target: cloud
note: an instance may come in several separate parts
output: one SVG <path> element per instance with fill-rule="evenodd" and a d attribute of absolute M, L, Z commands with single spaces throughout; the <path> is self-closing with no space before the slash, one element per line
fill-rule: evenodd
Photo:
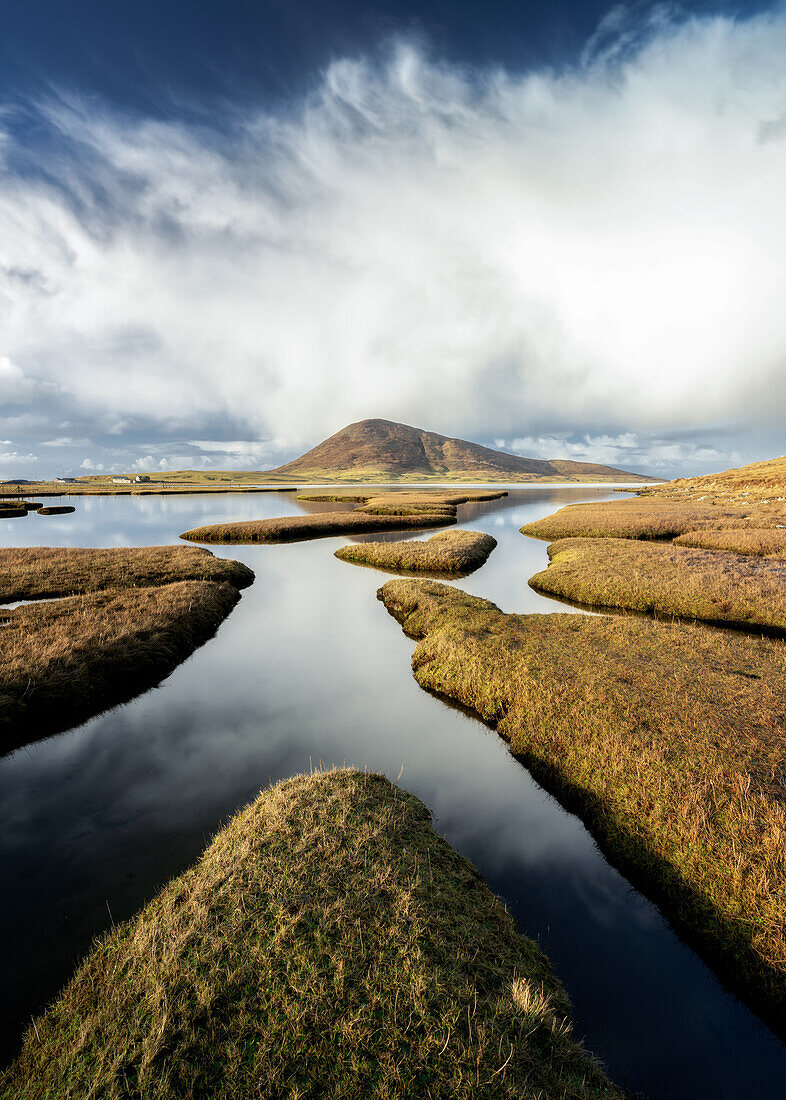
<path fill-rule="evenodd" d="M 674 469 L 685 468 L 693 470 L 718 470 L 722 464 L 740 464 L 743 460 L 739 452 L 701 443 L 688 439 L 678 441 L 628 432 L 612 436 L 607 434 L 593 435 L 586 433 L 581 436 L 565 432 L 557 435 L 531 436 L 511 439 L 497 438 L 493 445 L 499 449 L 524 456 L 539 455 L 549 458 L 566 458 L 580 461 L 597 462 L 625 469 L 642 471 L 646 468 L 657 474 L 665 475 Z"/>
<path fill-rule="evenodd" d="M 351 420 L 378 415 L 480 440 L 582 438 L 587 459 L 623 452 L 626 432 L 642 441 L 641 464 L 701 460 L 702 448 L 656 443 L 667 432 L 717 426 L 724 443 L 707 442 L 703 461 L 720 463 L 763 430 L 778 434 L 786 412 L 786 266 L 786 109 L 786 13 L 782 7 L 746 18 L 686 18 L 661 5 L 642 20 L 617 7 L 604 21 L 575 66 L 559 71 L 472 70 L 429 59 L 419 48 L 397 42 L 383 61 L 354 58 L 335 60 L 307 98 L 277 110 L 226 109 L 213 127 L 124 116 L 94 102 L 65 97 L 27 106 L 36 126 L 8 125 L 0 145 L 0 378 L 22 415 L 40 415 L 50 426 L 41 437 L 90 437 L 102 462 L 226 458 L 244 465 L 280 461 Z"/>

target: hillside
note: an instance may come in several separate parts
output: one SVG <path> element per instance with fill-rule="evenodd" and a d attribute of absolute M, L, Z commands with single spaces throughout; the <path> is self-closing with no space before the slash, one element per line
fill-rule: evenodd
<path fill-rule="evenodd" d="M 651 481 L 655 479 L 602 465 L 560 459 L 550 460 L 527 458 L 494 450 L 465 440 L 452 438 L 406 425 L 380 419 L 369 419 L 352 424 L 339 431 L 294 461 L 266 473 L 265 477 L 284 477 L 290 480 L 361 480 L 406 481 L 439 480 L 528 482 L 539 481 Z"/>
<path fill-rule="evenodd" d="M 674 480 L 648 490 L 648 493 L 656 492 L 667 497 L 716 499 L 725 501 L 738 500 L 749 502 L 774 503 L 786 499 L 786 455 L 709 475 Z"/>

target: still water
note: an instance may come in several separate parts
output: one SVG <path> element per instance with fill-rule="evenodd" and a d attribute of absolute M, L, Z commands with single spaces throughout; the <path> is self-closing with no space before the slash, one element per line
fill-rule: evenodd
<path fill-rule="evenodd" d="M 541 943 L 573 998 L 576 1029 L 619 1082 L 654 1099 L 772 1100 L 786 1096 L 786 1049 L 719 983 L 691 950 L 681 944 L 657 911 L 606 863 L 580 822 L 537 786 L 493 731 L 420 690 L 409 672 L 413 644 L 374 596 L 387 575 L 335 560 L 333 552 L 345 539 L 324 539 L 301 544 L 212 548 L 217 554 L 242 560 L 256 572 L 256 580 L 216 635 L 155 690 L 74 730 L 25 747 L 0 760 L 0 837 L 3 1059 L 14 1055 L 22 1029 L 67 980 L 94 935 L 134 913 L 167 880 L 195 860 L 216 828 L 269 783 L 317 765 L 346 764 L 382 772 L 420 797 L 432 811 L 437 830 L 476 864 L 527 933 Z M 0 544 L 112 546 L 174 543 L 180 532 L 203 523 L 300 513 L 291 493 L 262 495 L 76 498 L 74 515 L 3 521 Z M 492 533 L 499 544 L 483 569 L 456 584 L 513 612 L 569 611 L 529 589 L 527 579 L 546 564 L 545 543 L 521 537 L 517 528 L 570 502 L 614 497 L 606 489 L 513 488 L 505 499 L 460 509 L 460 524 Z"/>

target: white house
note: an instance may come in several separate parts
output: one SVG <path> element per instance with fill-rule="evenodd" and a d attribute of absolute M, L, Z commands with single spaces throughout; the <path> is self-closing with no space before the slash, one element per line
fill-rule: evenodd
<path fill-rule="evenodd" d="M 114 484 L 131 484 L 131 479 L 126 476 L 116 476 L 111 479 Z"/>

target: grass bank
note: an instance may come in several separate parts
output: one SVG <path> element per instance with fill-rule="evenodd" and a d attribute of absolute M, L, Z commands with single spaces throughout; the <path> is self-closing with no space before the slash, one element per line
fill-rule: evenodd
<path fill-rule="evenodd" d="M 208 551 L 176 546 L 114 549 L 42 548 L 0 549 L 0 603 L 44 600 L 0 612 L 0 753 L 70 727 L 157 684 L 212 635 L 239 599 L 239 590 L 252 583 L 255 574 L 241 563 L 214 558 Z"/>
<path fill-rule="evenodd" d="M 177 545 L 133 548 L 61 548 L 41 547 L 0 549 L 0 603 L 24 600 L 45 599 L 101 590 L 151 586 L 186 580 L 224 582 L 242 590 L 253 582 L 254 573 L 240 562 L 216 558 L 208 550 Z"/>
<path fill-rule="evenodd" d="M 567 997 L 535 943 L 519 935 L 512 919 L 472 866 L 433 831 L 423 804 L 378 776 L 348 770 L 291 779 L 265 792 L 218 834 L 198 864 L 166 887 L 135 919 L 115 929 L 95 946 L 57 1002 L 29 1030 L 20 1057 L 0 1080 L 4 1100 L 78 1097 L 234 1100 L 238 1097 L 340 1098 L 593 1098 L 622 1096 L 572 1038 Z"/>
<path fill-rule="evenodd" d="M 726 551 L 737 554 L 748 554 L 765 557 L 786 558 L 786 528 L 751 528 L 743 529 L 691 531 L 674 539 L 676 545 Z"/>
<path fill-rule="evenodd" d="M 197 478 L 180 481 L 168 474 L 166 479 L 145 483 L 114 484 L 110 479 L 93 479 L 89 477 L 72 483 L 44 482 L 30 482 L 17 486 L 10 484 L 0 485 L 0 502 L 32 495 L 38 496 L 125 495 L 160 495 L 229 493 L 297 492 L 296 486 L 227 484 L 220 477 L 215 481 L 201 483 Z"/>
<path fill-rule="evenodd" d="M 376 496 L 353 495 L 350 499 L 359 501 L 358 507 L 350 511 L 332 512 L 201 526 L 184 532 L 180 537 L 189 541 L 204 543 L 218 542 L 222 543 L 295 541 L 322 537 L 447 526 L 455 522 L 459 504 L 497 499 L 508 495 L 505 491 L 438 493 L 387 493 Z M 342 500 L 341 496 L 317 497 L 301 499 Z"/>
<path fill-rule="evenodd" d="M 786 633 L 786 561 L 668 544 L 654 544 L 622 539 L 575 538 L 561 540 L 548 546 L 549 567 L 531 578 L 529 584 L 539 591 L 585 605 L 697 619 L 713 624 Z"/>
<path fill-rule="evenodd" d="M 744 503 L 759 502 L 765 504 L 783 505 L 786 500 L 786 456 L 782 456 L 713 474 L 675 480 L 646 489 L 647 494 L 652 493 L 662 499 L 679 501 L 700 499 L 721 502 L 739 501 Z"/>
<path fill-rule="evenodd" d="M 334 555 L 341 560 L 394 572 L 422 572 L 438 575 L 466 575 L 483 565 L 497 544 L 492 536 L 479 532 L 463 530 L 439 532 L 426 541 L 388 542 L 367 542 L 340 548 Z"/>
<path fill-rule="evenodd" d="M 786 709 L 786 644 L 780 640 L 715 630 L 698 624 L 665 624 L 638 618 L 503 614 L 495 605 L 434 581 L 391 580 L 379 591 L 380 598 L 409 635 L 420 640 L 413 655 L 413 672 L 420 685 L 471 708 L 508 740 L 511 749 L 543 784 L 583 818 L 610 859 L 662 906 L 672 923 L 716 966 L 728 984 L 747 999 L 781 1034 L 786 1033 L 786 816 L 783 715 Z"/>
<path fill-rule="evenodd" d="M 179 536 L 184 540 L 202 543 L 242 543 L 295 541 L 333 536 L 445 526 L 455 522 L 455 517 L 438 514 L 427 514 L 412 516 L 378 516 L 352 511 L 323 513 L 261 520 L 242 521 L 202 526 L 186 531 Z"/>
<path fill-rule="evenodd" d="M 555 540 L 574 537 L 646 539 L 655 540 L 670 539 L 687 532 L 705 529 L 756 527 L 770 527 L 786 520 L 786 507 L 739 506 L 666 500 L 653 496 L 620 501 L 568 505 L 557 512 L 519 528 L 522 534 L 548 540 Z"/>
<path fill-rule="evenodd" d="M 225 583 L 186 581 L 158 586 L 94 592 L 37 605 L 31 604 L 0 614 L 0 753 L 71 727 L 156 685 L 212 635 L 240 598 L 237 588 Z"/>

